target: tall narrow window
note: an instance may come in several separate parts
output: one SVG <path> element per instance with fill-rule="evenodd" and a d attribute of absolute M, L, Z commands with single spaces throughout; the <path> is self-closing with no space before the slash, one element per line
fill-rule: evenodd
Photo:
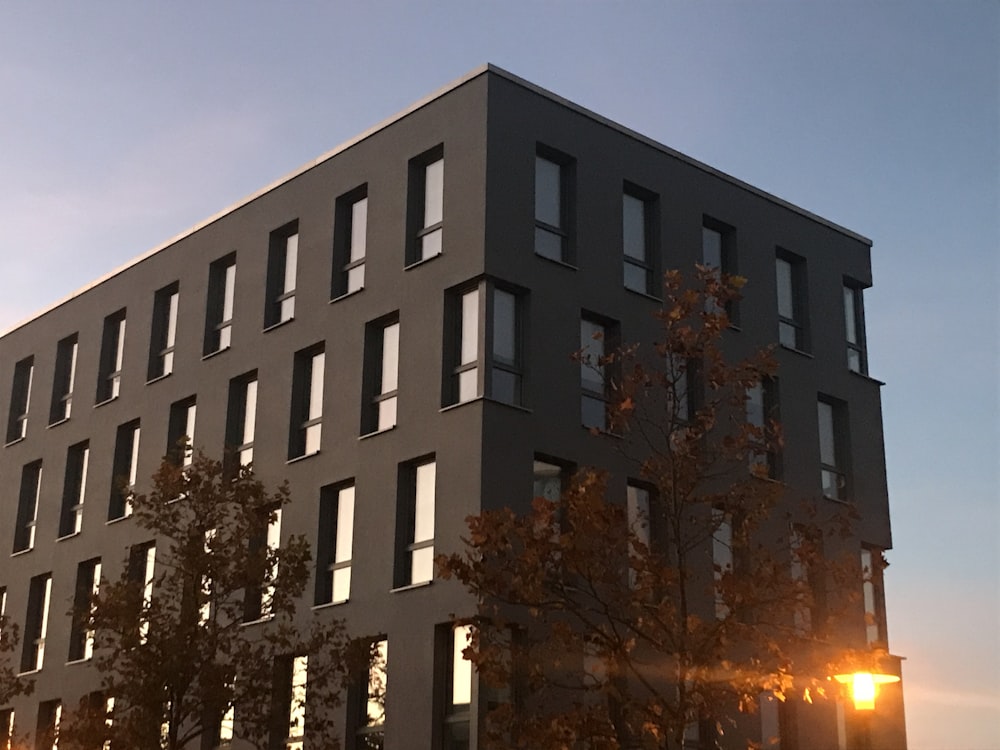
<path fill-rule="evenodd" d="M 766 378 L 746 390 L 746 411 L 747 423 L 754 428 L 754 434 L 751 438 L 751 453 L 748 460 L 751 468 L 762 467 L 768 477 L 775 478 L 780 474 L 780 457 L 774 444 L 773 435 L 773 424 L 780 421 L 778 390 L 778 381 L 773 378 Z"/>
<path fill-rule="evenodd" d="M 291 417 L 288 459 L 312 454 L 320 451 L 322 422 L 325 360 L 324 346 L 321 344 L 295 353 L 293 372 Z"/>
<path fill-rule="evenodd" d="M 797 588 L 797 602 L 794 614 L 794 625 L 799 634 L 822 628 L 826 613 L 825 581 L 820 565 L 822 554 L 822 541 L 807 529 L 793 525 L 790 534 L 791 577 Z"/>
<path fill-rule="evenodd" d="M 152 602 L 155 568 L 156 551 L 155 542 L 151 541 L 142 544 L 132 545 L 129 550 L 129 557 L 127 567 L 127 575 L 129 583 L 136 595 L 135 599 L 138 606 L 135 615 L 136 628 L 135 632 L 139 643 L 145 643 L 148 636 L 150 624 L 149 619 L 149 612 Z"/>
<path fill-rule="evenodd" d="M 817 402 L 820 462 L 821 466 L 821 483 L 823 495 L 829 499 L 844 500 L 848 497 L 848 486 L 846 436 L 846 405 L 837 401 L 822 399 Z"/>
<path fill-rule="evenodd" d="M 168 425 L 167 448 L 167 456 L 178 465 L 188 467 L 193 459 L 193 444 L 195 433 L 196 411 L 196 397 L 192 396 L 186 399 L 173 403 L 170 408 Z"/>
<path fill-rule="evenodd" d="M 175 282 L 155 292 L 154 296 L 147 379 L 152 380 L 169 374 L 173 371 L 179 298 L 179 283 Z"/>
<path fill-rule="evenodd" d="M 23 638 L 23 648 L 20 669 L 22 673 L 42 669 L 45 655 L 45 644 L 51 595 L 52 578 L 51 573 L 47 573 L 30 579 L 27 610 Z"/>
<path fill-rule="evenodd" d="M 397 313 L 393 315 L 367 324 L 365 336 L 365 349 L 364 402 L 362 408 L 362 435 L 395 427 L 397 421 L 399 338 L 400 326 Z"/>
<path fill-rule="evenodd" d="M 212 263 L 209 269 L 208 291 L 206 311 L 205 340 L 203 352 L 206 355 L 229 348 L 231 341 L 234 310 L 236 270 L 236 253 L 230 254 Z"/>
<path fill-rule="evenodd" d="M 582 393 L 581 414 L 583 426 L 603 431 L 608 430 L 608 404 L 611 386 L 611 373 L 606 362 L 606 355 L 615 345 L 617 337 L 617 324 L 586 317 L 581 317 L 581 383 Z"/>
<path fill-rule="evenodd" d="M 779 323 L 779 342 L 784 346 L 804 351 L 809 350 L 807 315 L 807 305 L 805 281 L 805 260 L 800 257 L 781 251 L 776 259 L 777 302 Z"/>
<path fill-rule="evenodd" d="M 101 558 L 96 558 L 78 564 L 76 582 L 71 619 L 69 661 L 90 659 L 93 654 L 95 633 L 92 621 L 92 601 L 99 592 L 101 572 Z"/>
<path fill-rule="evenodd" d="M 443 245 L 444 165 L 443 147 L 439 146 L 409 162 L 409 190 L 410 196 L 408 214 L 411 235 L 408 244 L 407 265 L 426 260 L 441 254 Z"/>
<path fill-rule="evenodd" d="M 643 486 L 629 482 L 627 486 L 626 501 L 627 520 L 629 529 L 630 547 L 630 555 L 639 555 L 644 547 L 647 555 L 651 548 L 652 540 L 650 510 L 650 490 Z M 629 582 L 630 588 L 637 588 L 639 581 L 638 571 L 632 566 L 629 571 Z"/>
<path fill-rule="evenodd" d="M 39 703 L 35 739 L 35 750 L 58 750 L 59 734 L 62 712 L 62 705 L 60 700 L 50 700 Z"/>
<path fill-rule="evenodd" d="M 72 410 L 72 399 L 75 382 L 78 347 L 78 335 L 74 334 L 59 341 L 57 345 L 55 369 L 49 419 L 49 424 L 55 424 L 69 418 Z"/>
<path fill-rule="evenodd" d="M 270 233 L 266 286 L 266 293 L 264 321 L 265 328 L 294 319 L 295 295 L 298 248 L 298 221 L 296 220 Z"/>
<path fill-rule="evenodd" d="M 865 615 L 866 641 L 869 645 L 884 644 L 887 640 L 885 622 L 885 606 L 883 572 L 886 565 L 882 549 L 874 547 L 862 547 L 860 555 L 863 580 L 862 586 Z"/>
<path fill-rule="evenodd" d="M 738 274 L 737 257 L 736 230 L 731 226 L 707 216 L 703 216 L 702 235 L 702 264 L 710 268 L 716 269 L 721 274 L 732 276 Z M 738 304 L 731 302 L 725 306 L 731 324 L 738 324 Z M 719 309 L 713 304 L 713 310 Z"/>
<path fill-rule="evenodd" d="M 543 257 L 566 263 L 573 262 L 571 247 L 571 219 L 572 159 L 545 148 L 540 147 L 535 159 L 535 253 Z"/>
<path fill-rule="evenodd" d="M 126 320 L 126 311 L 124 308 L 108 316 L 104 320 L 97 389 L 96 403 L 101 403 L 118 397 L 120 390 L 123 364 Z"/>
<path fill-rule="evenodd" d="M 349 698 L 354 716 L 348 731 L 353 730 L 353 741 L 348 745 L 353 750 L 375 750 L 383 748 L 386 719 L 387 663 L 387 640 L 383 638 L 371 643 L 367 668 L 354 685 Z"/>
<path fill-rule="evenodd" d="M 262 518 L 266 519 L 266 523 L 255 536 L 248 540 L 251 556 L 261 556 L 263 564 L 263 575 L 253 586 L 247 589 L 244 599 L 244 622 L 250 622 L 270 617 L 272 613 L 275 580 L 278 574 L 276 563 L 275 552 L 280 546 L 281 521 L 282 511 L 280 507 L 261 510 Z"/>
<path fill-rule="evenodd" d="M 31 385 L 33 377 L 33 357 L 28 357 L 19 361 L 15 364 L 10 403 L 10 408 L 6 438 L 8 443 L 22 439 L 26 436 Z"/>
<path fill-rule="evenodd" d="M 272 702 L 278 721 L 273 723 L 268 747 L 286 750 L 303 750 L 304 744 L 307 703 L 308 657 L 304 655 L 277 658 L 274 665 L 273 695 Z"/>
<path fill-rule="evenodd" d="M 323 487 L 321 491 L 320 504 L 315 601 L 316 605 L 348 601 L 350 594 L 354 520 L 355 488 L 353 483 Z"/>
<path fill-rule="evenodd" d="M 844 283 L 843 290 L 847 351 L 847 364 L 849 370 L 863 374 L 868 374 L 865 334 L 863 300 L 863 289 L 858 285 Z"/>
<path fill-rule="evenodd" d="M 715 614 L 717 619 L 725 619 L 730 613 L 726 595 L 726 578 L 733 572 L 733 530 L 731 516 L 721 509 L 713 508 L 712 513 L 712 549 L 713 573 L 715 584 Z"/>
<path fill-rule="evenodd" d="M 368 201 L 366 184 L 336 199 L 333 258 L 333 274 L 331 299 L 362 290 L 365 284 L 365 263 L 367 244 Z"/>
<path fill-rule="evenodd" d="M 13 708 L 0 710 L 0 750 L 12 750 L 14 735 L 14 728 L 15 714 Z"/>
<path fill-rule="evenodd" d="M 533 465 L 533 497 L 539 497 L 552 502 L 557 502 L 560 498 L 571 470 L 567 465 L 554 463 L 547 459 L 536 456 Z"/>
<path fill-rule="evenodd" d="M 653 291 L 654 268 L 655 197 L 647 192 L 626 185 L 623 195 L 622 224 L 624 265 L 624 285 L 627 289 L 649 295 Z"/>
<path fill-rule="evenodd" d="M 396 587 L 428 582 L 434 578 L 434 544 L 436 477 L 436 463 L 432 457 L 400 465 L 398 486 L 399 492 L 397 523 Z"/>
<path fill-rule="evenodd" d="M 13 548 L 13 553 L 20 552 L 33 549 L 36 538 L 36 524 L 42 476 L 42 461 L 39 460 L 26 465 L 22 469 Z"/>
<path fill-rule="evenodd" d="M 139 419 L 117 427 L 112 479 L 112 486 L 108 517 L 108 521 L 123 518 L 131 514 L 131 507 L 128 501 L 128 497 L 137 480 L 137 472 L 140 430 Z"/>
<path fill-rule="evenodd" d="M 253 461 L 253 448 L 255 429 L 257 402 L 257 373 L 254 371 L 230 380 L 228 397 L 226 431 L 226 454 L 230 469 L 234 469 L 233 462 L 238 466 L 247 466 Z"/>
<path fill-rule="evenodd" d="M 479 329 L 480 291 L 478 287 L 462 293 L 460 300 L 460 317 L 457 366 L 454 373 L 457 402 L 465 402 L 478 397 L 480 393 L 479 380 Z"/>
<path fill-rule="evenodd" d="M 463 654 L 469 643 L 470 625 L 448 625 L 443 627 L 444 633 L 445 658 L 438 661 L 445 669 L 443 679 L 437 680 L 443 689 L 442 703 L 444 710 L 441 732 L 443 739 L 442 746 L 444 750 L 464 750 L 470 747 L 470 726 L 473 676 L 471 663 Z"/>
<path fill-rule="evenodd" d="M 79 533 L 82 529 L 83 509 L 89 461 L 89 442 L 85 441 L 71 446 L 68 450 L 59 525 L 59 538 Z"/>

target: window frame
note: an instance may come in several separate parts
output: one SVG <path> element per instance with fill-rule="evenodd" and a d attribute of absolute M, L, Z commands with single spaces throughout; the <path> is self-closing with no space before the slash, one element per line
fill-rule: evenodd
<path fill-rule="evenodd" d="M 124 361 L 124 348 L 126 332 L 126 320 L 127 308 L 122 308 L 104 318 L 96 397 L 95 403 L 99 405 L 118 398 L 120 392 Z"/>
<path fill-rule="evenodd" d="M 295 317 L 295 299 L 297 279 L 299 247 L 299 220 L 295 219 L 270 232 L 268 246 L 268 255 L 265 284 L 264 331 L 292 321 Z"/>
<path fill-rule="evenodd" d="M 778 342 L 782 347 L 796 351 L 808 353 L 810 349 L 809 313 L 806 259 L 779 247 L 776 253 L 776 310 L 778 318 Z M 787 289 L 782 269 L 786 265 L 788 269 L 787 276 Z M 783 310 L 783 300 L 787 300 L 790 309 Z"/>
<path fill-rule="evenodd" d="M 537 143 L 535 151 L 533 187 L 534 203 L 534 235 L 533 246 L 535 255 L 568 266 L 574 266 L 575 260 L 575 158 L 541 143 Z M 546 211 L 540 211 L 544 196 L 540 195 L 540 162 L 555 166 L 558 170 L 557 182 L 559 191 L 557 199 L 558 207 L 558 224 L 554 224 L 547 220 Z M 558 238 L 559 250 L 557 257 L 543 247 L 541 252 L 539 237 Z"/>
<path fill-rule="evenodd" d="M 735 276 L 739 274 L 738 238 L 737 229 L 733 226 L 703 213 L 702 220 L 702 230 L 701 263 L 708 267 L 716 268 L 724 276 Z M 729 300 L 724 307 L 731 327 L 738 327 L 740 322 L 740 306 L 738 300 Z M 712 263 L 714 259 L 707 257 L 707 235 L 708 231 L 719 237 L 719 265 Z"/>
<path fill-rule="evenodd" d="M 624 181 L 622 193 L 622 238 L 623 260 L 623 285 L 625 289 L 651 297 L 655 292 L 655 285 L 658 255 L 656 251 L 659 246 L 658 228 L 659 224 L 659 195 L 630 182 Z M 630 236 L 628 200 L 636 201 L 641 208 L 640 224 L 642 235 L 639 241 L 642 251 L 642 258 L 628 253 Z M 639 288 L 629 283 L 629 270 L 642 272 L 643 282 Z"/>
<path fill-rule="evenodd" d="M 322 487 L 320 491 L 320 504 L 316 562 L 316 582 L 314 604 L 318 606 L 343 603 L 350 600 L 356 500 L 356 486 L 353 478 L 339 483 Z M 346 590 L 343 598 L 338 598 L 338 572 L 342 580 L 346 577 Z"/>
<path fill-rule="evenodd" d="M 365 267 L 367 254 L 369 203 L 368 184 L 365 183 L 336 198 L 334 218 L 333 257 L 331 287 L 331 301 L 362 291 L 365 287 Z M 363 204 L 363 216 L 359 216 L 358 206 Z M 359 219 L 363 219 L 361 226 L 359 232 Z M 359 280 L 354 284 L 352 277 Z"/>
<path fill-rule="evenodd" d="M 395 428 L 398 423 L 398 409 L 401 332 L 399 313 L 397 311 L 368 322 L 365 327 L 364 368 L 362 387 L 361 436 L 376 434 Z M 393 364 L 393 368 L 387 368 L 387 364 Z"/>
<path fill-rule="evenodd" d="M 34 372 L 34 356 L 31 355 L 15 363 L 12 380 L 11 392 L 6 441 L 8 445 L 26 438 L 30 403 L 30 395 Z"/>
<path fill-rule="evenodd" d="M 141 432 L 141 424 L 139 419 L 134 419 L 117 427 L 113 463 L 111 495 L 109 503 L 108 521 L 113 522 L 130 516 L 132 511 L 131 504 L 127 501 L 128 492 L 133 489 L 138 478 L 138 461 Z M 128 481 L 122 482 L 123 477 Z"/>
<path fill-rule="evenodd" d="M 177 323 L 179 312 L 179 281 L 174 282 L 158 290 L 154 294 L 147 376 L 147 383 L 172 374 L 175 360 Z"/>
<path fill-rule="evenodd" d="M 257 369 L 230 379 L 227 403 L 226 436 L 225 452 L 226 473 L 231 476 L 236 474 L 239 467 L 252 465 L 253 455 L 259 382 Z M 249 459 L 243 460 L 248 453 Z"/>
<path fill-rule="evenodd" d="M 86 495 L 86 485 L 89 466 L 89 441 L 85 440 L 68 447 L 59 525 L 59 539 L 67 538 L 82 532 L 83 511 Z"/>
<path fill-rule="evenodd" d="M 433 453 L 400 464 L 398 468 L 396 530 L 396 550 L 394 570 L 394 588 L 399 589 L 428 584 L 434 580 L 434 568 L 433 557 L 437 524 L 437 473 L 436 458 Z M 418 564 L 428 575 L 418 579 Z"/>
<path fill-rule="evenodd" d="M 100 556 L 78 563 L 71 618 L 68 659 L 69 662 L 88 660 L 93 656 L 95 632 L 92 622 L 93 608 L 92 599 L 98 595 L 101 581 L 102 564 Z"/>
<path fill-rule="evenodd" d="M 197 398 L 195 394 L 171 404 L 169 412 L 166 451 L 167 458 L 179 466 L 185 467 L 190 466 L 193 460 L 195 432 L 197 411 Z"/>
<path fill-rule="evenodd" d="M 303 458 L 320 452 L 322 440 L 322 424 L 324 408 L 325 380 L 325 341 L 295 352 L 294 358 L 290 416 L 288 451 L 288 461 Z"/>
<path fill-rule="evenodd" d="M 72 402 L 75 383 L 78 354 L 78 333 L 74 333 L 58 341 L 57 346 L 52 395 L 50 404 L 49 425 L 54 425 L 69 419 L 72 413 Z"/>
<path fill-rule="evenodd" d="M 863 296 L 864 286 L 858 282 L 845 277 L 843 285 L 843 297 L 845 320 L 845 341 L 847 352 L 847 367 L 849 371 L 862 375 L 868 375 L 867 343 Z"/>
<path fill-rule="evenodd" d="M 51 606 L 52 588 L 52 572 L 32 576 L 29 582 L 29 590 L 23 635 L 20 674 L 38 671 L 43 668 L 49 615 Z"/>
<path fill-rule="evenodd" d="M 205 324 L 203 356 L 207 357 L 229 349 L 232 344 L 232 329 L 235 316 L 236 292 L 237 253 L 233 251 L 209 264 L 206 303 Z"/>
<path fill-rule="evenodd" d="M 445 216 L 445 179 L 444 146 L 443 142 L 408 161 L 408 199 L 407 203 L 408 221 L 405 266 L 411 267 L 438 257 L 444 253 L 443 231 Z M 435 191 L 437 200 L 429 204 L 428 197 L 433 194 L 427 188 L 436 186 L 429 184 L 433 170 L 440 169 L 440 189 Z M 428 213 L 436 203 L 441 209 L 429 218 Z M 431 241 L 428 253 L 428 239 L 436 236 L 436 240 Z"/>
<path fill-rule="evenodd" d="M 22 467 L 18 498 L 12 554 L 27 552 L 33 549 L 37 540 L 37 519 L 40 500 L 43 471 L 43 461 L 39 459 L 26 464 Z"/>
<path fill-rule="evenodd" d="M 839 502 L 848 502 L 851 496 L 850 449 L 849 450 L 847 403 L 824 394 L 819 394 L 817 401 L 817 429 L 821 493 L 824 498 Z M 837 493 L 832 495 L 827 493 L 828 476 L 836 480 L 833 486 Z M 824 414 L 829 409 L 829 430 L 827 433 Z"/>
<path fill-rule="evenodd" d="M 615 362 L 601 362 L 616 350 L 620 340 L 620 324 L 616 321 L 583 309 L 580 315 L 580 351 L 581 425 L 588 429 L 595 429 L 603 433 L 609 433 L 612 428 L 609 411 L 618 374 Z M 600 423 L 589 424 L 587 406 L 598 402 L 603 403 L 604 415 Z M 588 378 L 587 373 L 596 370 L 601 376 L 601 390 L 596 389 L 596 379 Z M 600 342 L 600 352 L 593 352 L 593 342 Z M 587 335 L 587 325 L 594 327 L 593 332 Z M 597 362 L 592 361 L 596 354 Z M 598 328 L 601 335 L 597 338 Z"/>

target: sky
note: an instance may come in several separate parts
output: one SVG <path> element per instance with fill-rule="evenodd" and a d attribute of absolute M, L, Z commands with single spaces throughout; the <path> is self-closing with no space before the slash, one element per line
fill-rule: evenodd
<path fill-rule="evenodd" d="M 870 373 L 883 382 L 883 410 L 894 542 L 886 580 L 891 648 L 903 657 L 909 750 L 1000 750 L 1000 365 L 1000 2 L 968 0 L 925 2 L 608 0 L 381 2 L 179 2 L 4 0 L 0 10 L 0 331 L 268 184 L 485 62 L 493 63 L 686 154 L 871 238 L 874 287 L 865 293 Z"/>

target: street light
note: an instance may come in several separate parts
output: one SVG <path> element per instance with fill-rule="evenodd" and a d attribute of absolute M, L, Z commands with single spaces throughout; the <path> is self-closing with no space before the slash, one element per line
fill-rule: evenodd
<path fill-rule="evenodd" d="M 868 672 L 856 672 L 834 675 L 834 679 L 839 683 L 849 685 L 855 709 L 866 711 L 874 710 L 877 692 L 880 685 L 900 682 L 900 677 L 896 675 Z"/>

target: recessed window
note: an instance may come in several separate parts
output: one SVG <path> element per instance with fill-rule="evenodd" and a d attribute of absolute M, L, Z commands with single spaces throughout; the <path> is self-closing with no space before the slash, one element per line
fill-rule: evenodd
<path fill-rule="evenodd" d="M 179 297 L 179 283 L 175 282 L 155 292 L 154 296 L 148 370 L 147 377 L 149 381 L 172 373 L 174 365 Z"/>
<path fill-rule="evenodd" d="M 849 370 L 862 374 L 867 374 L 868 370 L 864 319 L 863 288 L 859 285 L 845 283 L 843 287 L 843 295 L 845 318 L 845 328 L 847 351 L 847 365 Z"/>
<path fill-rule="evenodd" d="M 826 613 L 826 600 L 823 573 L 819 564 L 822 558 L 822 540 L 809 530 L 798 526 L 793 526 L 790 532 L 790 549 L 791 577 L 797 589 L 797 599 L 793 619 L 796 631 L 801 634 L 822 628 Z"/>
<path fill-rule="evenodd" d="M 350 598 L 355 496 L 355 487 L 353 483 L 322 487 L 320 499 L 319 532 L 317 544 L 317 565 L 315 601 L 317 605 L 345 602 Z"/>
<path fill-rule="evenodd" d="M 232 340 L 232 327 L 234 312 L 236 268 L 236 252 L 230 254 L 212 263 L 209 268 L 208 291 L 206 309 L 205 342 L 203 352 L 206 355 L 229 348 Z"/>
<path fill-rule="evenodd" d="M 464 656 L 464 650 L 468 647 L 471 626 L 447 624 L 438 628 L 438 642 L 443 649 L 443 657 L 436 660 L 443 670 L 436 681 L 442 693 L 440 704 L 444 707 L 441 719 L 441 732 L 444 750 L 459 750 L 470 747 L 470 729 L 473 677 L 472 663 Z"/>
<path fill-rule="evenodd" d="M 438 146 L 410 162 L 409 173 L 409 204 L 408 208 L 410 232 L 407 254 L 407 265 L 426 260 L 441 254 L 443 247 L 444 160 L 442 146 Z"/>
<path fill-rule="evenodd" d="M 623 253 L 624 259 L 624 285 L 627 289 L 649 295 L 653 290 L 655 251 L 654 239 L 655 231 L 656 197 L 647 191 L 627 185 L 623 193 L 622 220 Z"/>
<path fill-rule="evenodd" d="M 617 323 L 605 320 L 599 320 L 585 315 L 581 319 L 580 357 L 581 387 L 582 391 L 581 410 L 582 425 L 588 428 L 606 431 L 609 427 L 608 405 L 613 384 L 613 374 L 608 363 L 608 354 L 612 352 L 617 342 L 618 332 Z"/>
<path fill-rule="evenodd" d="M 33 357 L 28 357 L 19 361 L 15 364 L 10 403 L 10 407 L 6 439 L 8 443 L 22 439 L 26 436 L 31 385 L 33 377 Z"/>
<path fill-rule="evenodd" d="M 365 287 L 365 262 L 367 249 L 368 204 L 367 185 L 362 186 L 338 198 L 336 203 L 335 216 L 333 258 L 333 274 L 331 299 L 359 291 Z"/>
<path fill-rule="evenodd" d="M 729 225 L 707 216 L 703 216 L 702 235 L 702 264 L 710 268 L 717 269 L 719 273 L 729 276 L 738 275 L 737 254 L 737 237 L 735 228 Z M 726 306 L 725 310 L 729 318 L 730 323 L 734 325 L 738 324 L 738 304 L 734 301 L 730 301 Z M 713 303 L 712 310 L 718 309 Z"/>
<path fill-rule="evenodd" d="M 266 286 L 266 303 L 264 319 L 265 328 L 294 319 L 296 279 L 299 237 L 298 232 L 298 221 L 296 220 L 270 233 Z"/>
<path fill-rule="evenodd" d="M 192 396 L 186 399 L 173 403 L 170 408 L 167 441 L 167 457 L 176 464 L 182 466 L 189 466 L 193 459 L 193 444 L 195 433 L 196 411 L 196 397 Z"/>
<path fill-rule="evenodd" d="M 806 288 L 806 266 L 805 259 L 780 250 L 776 262 L 777 302 L 779 325 L 779 342 L 784 346 L 806 352 L 809 348 Z"/>
<path fill-rule="evenodd" d="M 746 390 L 746 422 L 755 429 L 750 441 L 752 452 L 748 459 L 750 467 L 762 466 L 769 478 L 777 478 L 780 474 L 780 456 L 774 443 L 772 425 L 780 422 L 778 380 L 773 378 L 766 378 Z"/>
<path fill-rule="evenodd" d="M 59 699 L 40 702 L 38 711 L 35 738 L 35 746 L 37 750 L 57 750 L 62 712 L 62 705 Z"/>
<path fill-rule="evenodd" d="M 846 500 L 848 495 L 846 403 L 829 399 L 821 399 L 817 402 L 818 412 L 818 429 L 822 492 L 825 497 L 836 500 Z"/>
<path fill-rule="evenodd" d="M 387 640 L 383 638 L 370 643 L 368 664 L 363 673 L 358 675 L 349 692 L 350 716 L 348 728 L 350 750 L 375 750 L 383 748 L 386 722 L 387 670 Z"/>
<path fill-rule="evenodd" d="M 64 537 L 79 533 L 82 529 L 83 510 L 89 461 L 89 441 L 84 441 L 69 447 L 67 454 L 66 468 L 59 525 L 59 536 Z"/>
<path fill-rule="evenodd" d="M 390 316 L 368 323 L 365 332 L 365 370 L 363 384 L 363 396 L 361 433 L 367 434 L 392 428 L 397 424 L 398 373 L 400 325 L 397 312 Z"/>
<path fill-rule="evenodd" d="M 308 666 L 308 657 L 304 655 L 280 658 L 275 665 L 275 674 L 273 703 L 277 714 L 286 720 L 274 723 L 271 735 L 269 747 L 287 750 L 303 750 L 304 746 L 307 700 Z"/>
<path fill-rule="evenodd" d="M 47 629 L 51 597 L 52 579 L 51 572 L 30 578 L 28 600 L 23 637 L 23 644 L 20 671 L 27 672 L 42 669 L 44 661 Z"/>
<path fill-rule="evenodd" d="M 288 459 L 314 454 L 320 450 L 321 440 L 325 362 L 324 346 L 320 344 L 295 353 L 293 373 L 291 415 Z"/>
<path fill-rule="evenodd" d="M 150 624 L 149 617 L 149 610 L 152 602 L 155 568 L 156 553 L 155 542 L 151 541 L 144 543 L 130 546 L 126 573 L 129 584 L 136 594 L 135 600 L 139 604 L 135 616 L 136 628 L 135 635 L 139 644 L 145 643 L 148 637 Z"/>
<path fill-rule="evenodd" d="M 124 308 L 106 317 L 104 321 L 98 379 L 96 402 L 101 403 L 118 397 L 120 392 L 124 352 L 126 317 L 126 311 Z"/>
<path fill-rule="evenodd" d="M 227 473 L 234 474 L 236 466 L 249 466 L 253 459 L 253 449 L 256 419 L 258 382 L 256 370 L 230 380 L 227 410 L 226 433 L 226 451 Z"/>
<path fill-rule="evenodd" d="M 42 461 L 38 460 L 22 467 L 16 522 L 14 533 L 13 553 L 34 549 L 37 527 L 36 527 L 42 475 Z"/>
<path fill-rule="evenodd" d="M 59 341 L 57 347 L 52 396 L 50 407 L 49 423 L 53 424 L 70 418 L 72 409 L 72 400 L 75 382 L 78 347 L 78 335 L 74 334 Z"/>
<path fill-rule="evenodd" d="M 13 708 L 0 710 L 0 748 L 7 750 L 11 750 L 14 737 L 14 727 L 15 713 Z"/>
<path fill-rule="evenodd" d="M 434 574 L 434 544 L 436 477 L 436 463 L 432 457 L 401 465 L 399 471 L 397 517 L 397 545 L 395 585 L 399 587 L 432 581 Z"/>
<path fill-rule="evenodd" d="M 535 159 L 535 253 L 543 257 L 566 263 L 573 263 L 571 226 L 573 161 L 570 157 L 540 146 Z"/>
<path fill-rule="evenodd" d="M 270 617 L 272 612 L 275 584 L 278 572 L 275 554 L 280 545 L 282 508 L 278 507 L 261 510 L 262 516 L 266 521 L 255 535 L 248 541 L 251 558 L 258 556 L 263 558 L 263 575 L 256 583 L 246 589 L 244 600 L 244 622 L 250 622 Z"/>
<path fill-rule="evenodd" d="M 132 510 L 128 498 L 137 481 L 140 429 L 139 420 L 134 420 L 118 427 L 116 437 L 112 478 L 112 486 L 108 517 L 109 521 L 123 518 L 130 515 Z"/>
<path fill-rule="evenodd" d="M 636 555 L 640 554 L 639 550 L 644 547 L 647 555 L 651 548 L 652 541 L 650 510 L 650 490 L 645 486 L 630 481 L 627 486 L 626 499 L 627 520 L 632 548 L 631 553 Z M 629 582 L 630 588 L 636 588 L 638 584 L 638 575 L 636 569 L 629 569 Z"/>
<path fill-rule="evenodd" d="M 885 644 L 887 639 L 886 634 L 885 597 L 884 590 L 883 571 L 887 565 L 881 548 L 865 546 L 860 550 L 863 586 L 862 586 L 865 617 L 866 640 L 869 645 L 880 644 Z"/>
<path fill-rule="evenodd" d="M 92 620 L 92 602 L 99 592 L 101 573 L 101 558 L 95 558 L 78 564 L 71 619 L 69 661 L 89 659 L 93 656 L 95 633 Z"/>
<path fill-rule="evenodd" d="M 539 497 L 552 502 L 558 502 L 568 482 L 569 477 L 572 472 L 572 467 L 564 463 L 557 463 L 550 459 L 544 457 L 536 456 L 533 463 L 533 497 Z"/>
<path fill-rule="evenodd" d="M 712 549 L 713 571 L 715 586 L 715 612 L 716 618 L 721 620 L 728 617 L 730 610 L 726 601 L 724 580 L 733 572 L 733 534 L 732 519 L 730 515 L 721 509 L 713 508 L 712 513 Z"/>

